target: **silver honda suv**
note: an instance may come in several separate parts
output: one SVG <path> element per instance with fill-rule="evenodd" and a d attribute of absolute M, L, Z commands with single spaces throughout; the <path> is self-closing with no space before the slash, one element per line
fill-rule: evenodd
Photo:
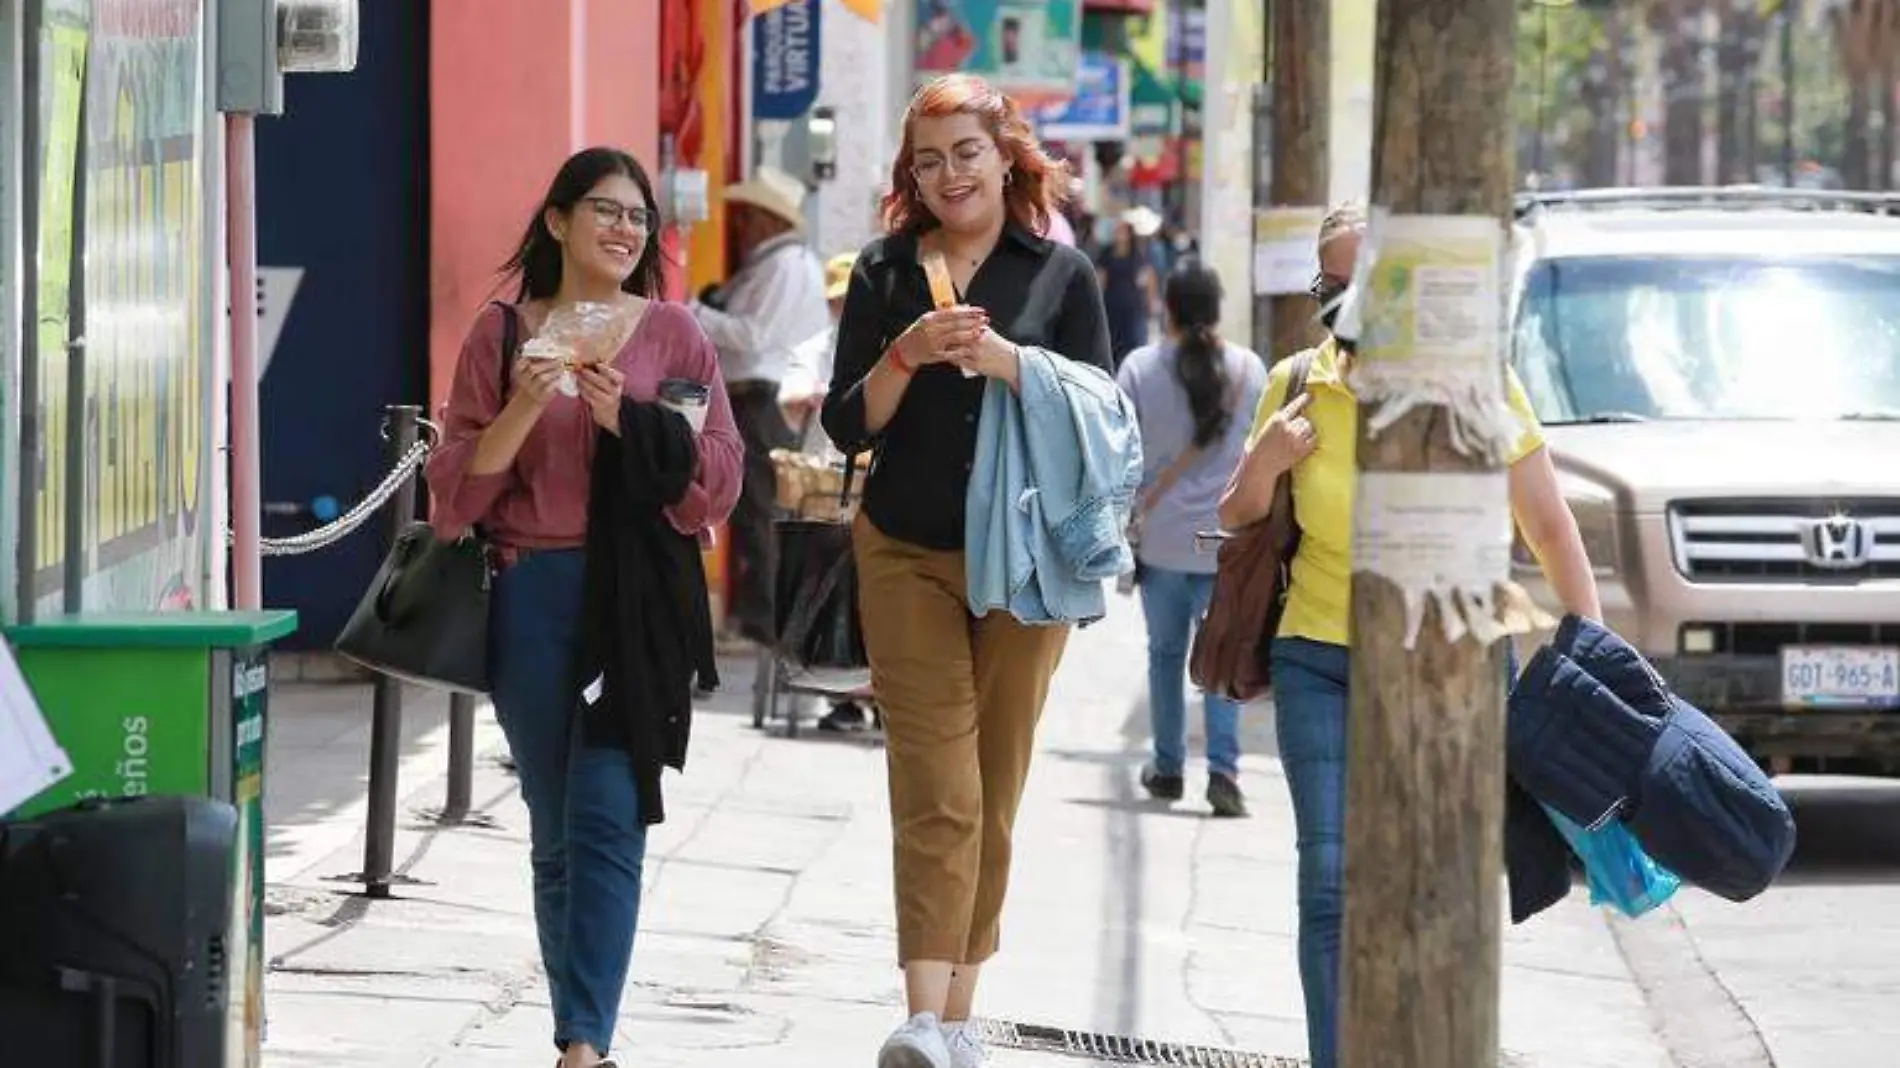
<path fill-rule="evenodd" d="M 1643 650 L 1682 696 L 1711 713 L 1772 771 L 1900 772 L 1900 195 L 1750 188 L 1587 191 L 1530 195 L 1520 200 L 1514 232 L 1512 360 L 1542 421 L 1568 497 L 1599 577 L 1608 624 Z M 1552 600 L 1521 544 L 1516 559 L 1519 578 L 1543 602 Z"/>

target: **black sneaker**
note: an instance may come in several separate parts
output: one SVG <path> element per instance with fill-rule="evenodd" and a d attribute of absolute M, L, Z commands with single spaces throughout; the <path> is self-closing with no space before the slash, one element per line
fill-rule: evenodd
<path fill-rule="evenodd" d="M 1244 818 L 1249 815 L 1243 794 L 1235 778 L 1219 773 L 1210 773 L 1206 796 L 1214 816 L 1224 818 Z"/>
<path fill-rule="evenodd" d="M 1140 782 L 1145 791 L 1154 799 L 1165 801 L 1177 801 L 1183 798 L 1185 789 L 1184 776 L 1177 774 L 1170 775 L 1159 773 L 1153 765 L 1147 765 L 1141 771 Z"/>
<path fill-rule="evenodd" d="M 819 721 L 818 726 L 821 731 L 844 733 L 853 733 L 865 730 L 868 725 L 867 717 L 861 707 L 854 702 L 845 702 L 837 705 Z"/>

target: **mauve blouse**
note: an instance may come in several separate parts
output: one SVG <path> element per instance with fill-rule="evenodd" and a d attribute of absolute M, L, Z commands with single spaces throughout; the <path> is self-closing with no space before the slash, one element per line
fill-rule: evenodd
<path fill-rule="evenodd" d="M 479 437 L 502 409 L 500 350 L 505 323 L 501 309 L 491 304 L 478 315 L 460 354 L 442 420 L 442 438 L 425 468 L 435 503 L 431 523 L 445 535 L 454 536 L 479 522 L 492 540 L 508 548 L 551 549 L 582 547 L 586 541 L 589 486 L 597 428 L 583 400 L 555 394 L 507 470 L 483 475 L 469 473 Z M 625 375 L 624 393 L 636 401 L 653 402 L 663 378 L 689 379 L 709 386 L 709 413 L 698 439 L 698 472 L 684 499 L 666 510 L 670 521 L 682 534 L 699 535 L 729 514 L 740 490 L 743 447 L 732 417 L 715 350 L 690 312 L 683 306 L 654 301 L 613 362 Z M 533 336 L 527 317 L 522 315 L 520 340 Z"/>

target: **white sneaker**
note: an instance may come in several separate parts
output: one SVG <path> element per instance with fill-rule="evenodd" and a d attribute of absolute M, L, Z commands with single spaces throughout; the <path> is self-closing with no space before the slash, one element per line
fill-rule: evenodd
<path fill-rule="evenodd" d="M 945 1032 L 952 1068 L 983 1068 L 988 1062 L 987 1052 L 975 1031 L 966 1023 L 945 1026 Z"/>
<path fill-rule="evenodd" d="M 952 1058 L 937 1015 L 933 1013 L 919 1013 L 898 1028 L 885 1042 L 878 1054 L 877 1068 L 953 1068 Z"/>

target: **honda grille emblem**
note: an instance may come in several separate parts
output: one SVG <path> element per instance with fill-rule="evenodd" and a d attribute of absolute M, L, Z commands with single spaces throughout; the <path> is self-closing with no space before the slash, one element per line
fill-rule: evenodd
<path fill-rule="evenodd" d="M 1871 559 L 1873 534 L 1866 524 L 1851 518 L 1839 515 L 1810 523 L 1806 529 L 1805 547 L 1810 562 L 1817 567 L 1832 570 L 1849 570 L 1865 566 Z"/>

